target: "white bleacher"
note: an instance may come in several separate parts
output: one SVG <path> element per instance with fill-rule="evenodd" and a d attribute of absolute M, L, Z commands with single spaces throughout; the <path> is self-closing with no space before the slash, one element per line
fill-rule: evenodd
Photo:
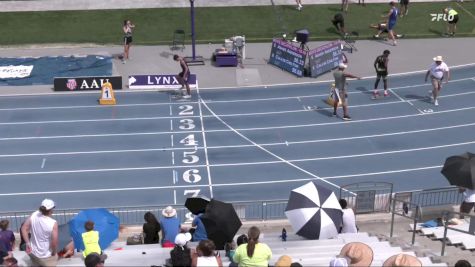
<path fill-rule="evenodd" d="M 403 251 L 401 247 L 391 246 L 389 242 L 385 241 L 379 241 L 375 236 L 370 236 L 366 233 L 348 234 L 340 234 L 335 239 L 317 240 L 306 240 L 291 234 L 289 234 L 287 241 L 280 241 L 278 232 L 265 235 L 261 242 L 266 243 L 271 248 L 273 255 L 269 263 L 273 265 L 281 255 L 287 255 L 291 257 L 294 262 L 298 262 L 305 266 L 328 266 L 329 261 L 340 252 L 341 248 L 347 243 L 355 241 L 366 243 L 373 249 L 374 255 L 372 266 L 381 266 L 386 259 L 395 254 L 404 253 L 416 256 L 413 251 Z M 106 266 L 140 266 L 163 265 L 170 254 L 170 248 L 162 248 L 159 244 L 126 246 L 125 242 L 114 242 L 105 252 L 108 256 L 106 262 Z M 71 258 L 59 260 L 58 266 L 85 266 L 80 252 Z M 21 266 L 28 266 L 29 260 L 28 256 L 24 252 L 15 251 L 14 254 Z M 424 266 L 448 266 L 445 264 L 436 264 L 426 257 L 421 257 L 420 259 Z M 223 266 L 228 266 L 230 262 L 223 251 L 219 251 L 223 262 Z M 195 247 L 198 243 L 191 243 L 189 247 Z"/>
<path fill-rule="evenodd" d="M 446 237 L 447 241 L 447 244 L 454 245 L 461 245 L 464 249 L 471 250 L 475 250 L 475 240 L 474 236 L 466 233 L 459 232 L 454 230 L 448 229 Z M 443 239 L 444 235 L 444 226 L 436 227 L 427 227 L 429 228 L 420 227 L 421 224 L 417 224 L 416 231 L 420 232 L 421 234 L 438 240 Z M 469 220 L 465 220 L 464 224 L 456 225 L 452 225 L 449 227 L 459 229 L 465 231 L 469 231 Z M 412 230 L 414 225 L 410 224 L 408 229 Z"/>

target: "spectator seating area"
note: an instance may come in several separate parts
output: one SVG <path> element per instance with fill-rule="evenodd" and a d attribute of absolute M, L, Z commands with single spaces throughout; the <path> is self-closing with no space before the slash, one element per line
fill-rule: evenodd
<path fill-rule="evenodd" d="M 263 233 L 259 241 L 268 244 L 273 253 L 270 263 L 272 266 L 280 256 L 285 255 L 292 257 L 293 262 L 298 262 L 304 266 L 327 266 L 331 259 L 338 254 L 343 246 L 347 243 L 355 241 L 366 243 L 373 249 L 374 255 L 372 266 L 381 266 L 386 259 L 395 254 L 404 253 L 416 256 L 413 251 L 405 251 L 400 247 L 391 246 L 389 242 L 385 241 L 380 241 L 376 236 L 370 236 L 366 233 L 346 234 L 340 234 L 336 239 L 318 240 L 306 240 L 289 232 L 286 242 L 281 241 L 279 237 L 280 233 L 269 233 Z M 105 252 L 108 256 L 105 266 L 141 266 L 164 265 L 166 260 L 169 256 L 170 248 L 162 248 L 159 244 L 145 245 L 138 245 L 128 246 L 123 242 L 115 241 Z M 81 254 L 77 253 L 72 258 L 59 260 L 59 266 L 84 266 Z M 29 266 L 29 259 L 25 252 L 15 250 L 14 255 L 22 266 Z M 444 263 L 433 263 L 429 257 L 418 257 L 424 266 L 448 266 Z M 220 251 L 223 262 L 223 266 L 228 266 L 230 262 L 225 256 L 225 251 Z M 195 248 L 197 243 L 190 243 L 188 247 Z"/>
<path fill-rule="evenodd" d="M 463 249 L 470 250 L 475 250 L 475 240 L 473 236 L 469 234 L 456 231 L 448 229 L 446 238 L 447 244 L 450 245 L 457 246 Z M 444 236 L 444 226 L 432 227 L 422 227 L 423 223 L 417 223 L 415 231 L 421 235 L 428 237 L 434 240 L 442 240 Z M 465 231 L 469 230 L 470 219 L 465 219 L 463 224 L 457 225 L 450 225 L 451 228 L 459 229 Z M 413 231 L 414 226 L 410 223 L 409 231 Z"/>

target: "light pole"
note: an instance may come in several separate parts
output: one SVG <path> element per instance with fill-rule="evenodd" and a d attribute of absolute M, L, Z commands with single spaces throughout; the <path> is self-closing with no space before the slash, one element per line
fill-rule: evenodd
<path fill-rule="evenodd" d="M 199 56 L 196 56 L 195 51 L 195 26 L 194 7 L 194 0 L 190 0 L 190 6 L 191 4 L 190 10 L 191 24 L 191 28 L 192 48 L 192 56 L 190 57 L 185 57 L 185 62 L 189 65 L 205 65 L 203 57 Z"/>

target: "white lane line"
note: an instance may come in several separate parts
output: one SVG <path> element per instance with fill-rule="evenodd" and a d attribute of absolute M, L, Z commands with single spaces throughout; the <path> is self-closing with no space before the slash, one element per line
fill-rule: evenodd
<path fill-rule="evenodd" d="M 175 185 L 177 183 L 177 179 L 175 178 L 177 178 L 177 174 L 176 170 L 173 169 L 172 172 L 172 183 Z"/>
<path fill-rule="evenodd" d="M 317 81 L 313 80 L 315 81 L 292 83 L 269 84 L 265 84 L 257 86 L 253 85 L 235 87 L 237 86 L 228 86 L 201 88 L 201 90 L 207 90 L 212 91 L 210 90 L 232 89 L 240 89 L 269 88 L 270 91 L 274 87 L 302 85 L 310 85 L 326 83 L 331 83 L 335 80 L 325 80 Z M 428 70 L 426 68 L 425 70 L 421 70 L 392 74 L 387 77 L 407 76 L 419 73 L 424 73 Z M 454 66 L 451 66 L 451 69 L 462 68 L 471 66 L 475 66 L 475 63 L 468 63 L 466 64 L 462 64 Z M 362 78 L 363 80 L 376 78 L 376 76 L 367 76 Z"/>
<path fill-rule="evenodd" d="M 203 102 L 200 95 L 199 89 L 197 89 L 198 101 L 199 114 L 201 126 L 201 131 L 203 142 L 204 153 L 205 157 L 205 161 L 208 179 L 208 183 L 210 192 L 210 197 L 213 198 L 213 186 L 210 166 L 208 153 L 207 144 L 206 133 L 204 125 L 203 115 L 202 108 L 202 104 Z M 195 146 L 195 150 L 196 152 L 196 148 Z"/>
<path fill-rule="evenodd" d="M 461 4 L 457 2 L 458 3 L 456 3 L 458 7 L 459 7 L 464 11 L 475 20 L 475 15 L 465 8 Z"/>
<path fill-rule="evenodd" d="M 236 134 L 250 143 L 254 145 L 261 150 L 265 152 L 273 157 L 277 159 L 281 162 L 286 164 L 314 178 L 322 181 L 336 188 L 340 189 L 340 186 L 322 179 L 317 175 L 302 168 L 277 155 L 256 143 L 238 131 L 228 124 L 218 116 L 207 106 L 206 102 L 202 102 L 204 107 L 217 119 L 228 128 L 234 132 Z M 354 193 L 344 189 L 341 189 L 350 193 L 354 194 Z"/>
<path fill-rule="evenodd" d="M 45 167 L 46 159 L 47 158 L 43 158 L 41 166 L 41 170 L 42 169 Z"/>
<path fill-rule="evenodd" d="M 170 116 L 174 115 L 172 113 L 172 107 L 170 104 L 169 109 L 169 116 Z"/>
<path fill-rule="evenodd" d="M 211 103 L 230 103 L 247 102 L 270 101 L 280 100 L 295 99 L 299 101 L 303 98 L 310 98 L 323 97 L 328 96 L 328 92 L 323 94 L 316 94 L 295 96 L 275 97 L 264 98 L 248 99 L 244 99 L 216 100 Z M 47 107 L 40 107 L 18 108 L 0 108 L 0 111 L 10 111 L 33 110 L 65 109 L 86 108 L 104 108 L 103 106 L 97 105 L 86 105 L 82 106 L 69 106 Z M 146 106 L 150 106 L 169 105 L 171 110 L 171 105 L 181 105 L 184 103 L 174 103 L 161 102 L 157 103 L 135 104 L 129 104 L 115 105 L 115 107 L 127 107 Z M 428 86 L 432 85 L 425 83 L 420 84 L 412 85 L 396 87 L 391 88 L 391 90 L 395 90 Z M 470 78 L 465 78 L 453 80 L 449 83 L 460 82 L 474 79 L 474 77 L 468 77 Z M 348 93 L 349 95 L 356 94 L 364 94 L 364 92 L 358 91 L 349 91 Z M 171 118 L 169 117 L 160 117 L 163 118 Z M 172 117 L 176 119 L 180 117 Z M 209 103 L 212 101 L 206 101 Z"/>
<path fill-rule="evenodd" d="M 308 82 L 287 83 L 275 84 L 263 84 L 258 86 L 254 85 L 244 86 L 230 86 L 208 87 L 204 87 L 199 90 L 206 91 L 218 90 L 227 89 L 243 89 L 268 88 L 272 91 L 272 87 L 290 86 L 299 85 L 309 85 L 329 83 L 334 82 L 334 80 L 325 80 L 317 81 L 313 80 Z M 0 98 L 9 98 L 19 96 L 61 96 L 66 95 L 71 96 L 70 92 L 55 92 L 53 93 L 29 93 L 11 94 L 0 96 Z M 125 94 L 140 94 L 150 92 L 156 92 L 156 89 L 133 89 L 135 90 L 116 91 L 116 95 Z M 424 69 L 425 70 L 420 70 L 400 73 L 392 74 L 387 77 L 407 76 L 419 73 L 424 73 L 428 70 Z M 468 64 L 463 64 L 452 66 L 451 65 L 451 69 L 454 69 L 467 67 L 474 66 L 475 63 L 466 63 Z M 97 94 L 97 92 L 89 91 L 79 91 L 74 94 L 86 94 Z M 363 77 L 363 79 L 373 79 L 377 76 L 366 76 L 368 77 Z"/>
<path fill-rule="evenodd" d="M 134 191 L 147 190 L 168 189 L 189 188 L 189 185 L 173 185 L 169 186 L 146 187 L 140 187 L 118 188 L 105 188 L 85 190 L 72 190 L 54 191 L 32 192 L 28 192 L 6 193 L 0 193 L 0 197 L 5 196 L 15 196 L 34 195 L 57 194 L 85 193 L 106 192 Z M 208 185 L 203 185 L 195 184 L 194 187 L 204 187 Z"/>
<path fill-rule="evenodd" d="M 389 89 L 389 91 L 401 101 L 406 103 L 413 107 L 414 108 L 421 114 L 425 114 L 426 113 L 422 111 L 418 108 L 410 101 L 407 100 L 401 97 L 395 92 L 393 91 L 395 90 Z"/>
<path fill-rule="evenodd" d="M 338 121 L 323 123 L 293 125 L 275 126 L 265 127 L 243 128 L 238 128 L 235 130 L 242 131 L 251 131 L 268 130 L 285 129 L 300 128 L 320 126 L 344 124 L 357 123 L 366 123 L 371 122 L 406 118 L 435 115 L 447 113 L 458 112 L 463 112 L 475 109 L 475 107 L 464 107 L 466 108 L 451 109 L 439 111 L 431 113 L 419 114 L 413 114 L 393 116 L 358 120 L 346 121 Z M 174 132 L 148 132 L 143 133 L 132 133 L 110 134 L 101 134 L 79 135 L 51 136 L 47 136 L 39 137 L 35 136 L 29 137 L 14 137 L 0 138 L 0 141 L 25 140 L 48 139 L 73 138 L 87 138 L 106 137 L 108 138 L 116 136 L 129 136 L 152 135 L 167 135 Z M 219 129 L 217 130 L 207 130 L 207 133 L 228 132 L 233 132 L 228 129 Z M 200 133 L 200 131 L 186 131 L 186 133 Z M 396 102 L 401 103 L 400 100 Z"/>
<path fill-rule="evenodd" d="M 171 139 L 171 146 L 173 149 L 174 145 L 174 135 L 172 134 L 170 135 Z"/>
<path fill-rule="evenodd" d="M 176 191 L 174 188 L 173 192 L 173 196 L 175 206 L 177 203 Z"/>
<path fill-rule="evenodd" d="M 0 192 L 0 197 L 5 196 L 15 196 L 34 195 L 57 194 L 87 193 L 96 192 L 105 192 L 128 191 L 151 190 L 166 189 L 189 188 L 189 185 L 174 185 L 170 186 L 150 187 L 115 188 L 106 188 L 86 190 L 51 191 L 31 192 L 1 193 Z M 393 170 L 382 172 L 363 173 L 334 176 L 322 177 L 320 179 L 335 179 L 355 177 L 375 176 L 379 175 L 410 172 L 430 170 L 433 169 L 438 169 L 442 168 L 442 165 L 437 165 L 435 166 L 428 166 L 416 168 Z M 256 181 L 249 182 L 235 183 L 228 183 L 214 184 L 213 187 L 239 186 L 246 185 L 265 184 L 288 183 L 293 183 L 303 181 L 311 181 L 316 178 L 312 177 L 310 178 L 296 179 L 280 180 L 262 181 L 262 179 L 256 179 Z M 203 185 L 197 184 L 193 187 L 206 187 L 209 185 Z"/>
<path fill-rule="evenodd" d="M 330 142 L 361 139 L 367 139 L 391 136 L 430 132 L 475 126 L 475 123 L 470 123 L 466 124 L 462 124 L 445 126 L 433 128 L 429 128 L 410 131 L 391 132 L 387 133 L 357 136 L 353 136 L 324 139 L 318 139 L 299 141 L 285 141 L 285 143 L 280 142 L 268 143 L 260 143 L 259 145 L 266 147 L 267 146 L 280 146 L 285 144 L 286 146 L 300 144 L 308 144 L 326 142 Z M 14 154 L 0 154 L 0 158 L 5 157 L 16 157 L 39 156 L 71 155 L 91 154 L 114 153 L 148 152 L 161 151 L 180 151 L 189 150 L 186 148 L 172 147 L 174 148 L 159 148 L 141 149 L 119 150 L 109 150 L 87 151 L 54 152 Z M 210 146 L 207 146 L 208 149 L 222 149 L 239 148 L 254 147 L 254 144 L 245 144 L 241 145 Z M 194 150 L 203 149 L 203 147 L 194 146 Z"/>
<path fill-rule="evenodd" d="M 17 122 L 1 122 L 0 125 L 18 125 L 41 124 L 68 123 L 78 123 L 101 122 L 130 121 L 137 121 L 169 119 L 172 121 L 172 119 L 180 119 L 180 116 L 172 117 L 167 116 L 165 117 L 143 117 L 127 118 L 105 119 L 96 119 L 74 120 L 46 121 L 39 121 Z M 255 116 L 260 116 L 280 114 L 294 113 L 298 113 L 305 112 L 309 110 L 313 110 L 312 107 L 305 109 L 305 106 L 304 109 L 278 111 L 266 112 L 244 113 L 224 114 L 219 117 L 232 117 Z M 349 108 L 355 108 L 375 106 L 383 105 L 396 104 L 400 104 L 402 101 L 390 101 L 386 102 L 357 105 L 353 105 Z M 438 98 L 445 98 L 475 94 L 472 90 L 471 92 L 467 92 L 452 94 L 441 96 Z M 403 102 L 407 102 L 409 103 L 413 102 L 420 101 L 418 98 L 414 100 L 403 100 Z M 323 110 L 331 110 L 331 107 L 327 107 L 325 108 L 320 108 Z M 203 115 L 203 118 L 211 118 L 211 115 Z M 199 118 L 199 116 L 188 116 L 191 118 Z M 341 122 L 346 124 L 349 122 Z M 215 104 L 215 101 L 211 102 Z"/>
<path fill-rule="evenodd" d="M 293 163 L 341 159 L 375 156 L 391 154 L 395 154 L 411 152 L 428 150 L 452 147 L 470 145 L 475 144 L 475 141 L 471 141 L 467 142 L 457 143 L 442 145 L 407 149 L 368 153 L 347 155 L 349 154 L 329 157 L 320 157 L 299 159 L 287 160 L 271 152 L 260 145 L 255 143 L 253 143 L 255 147 L 257 147 L 279 160 L 275 161 L 247 162 L 216 164 L 208 164 L 208 166 L 213 167 L 247 166 L 253 165 L 276 164 L 283 163 L 291 166 L 317 179 L 321 179 L 316 175 L 297 166 Z M 121 168 L 95 169 L 66 170 L 60 171 L 32 172 L 2 173 L 0 173 L 0 176 L 29 175 L 54 174 L 73 173 L 103 172 L 122 171 L 153 170 L 160 169 L 189 168 L 189 165 L 181 165 L 177 166 L 159 166 L 143 167 Z M 240 133 L 239 136 L 251 142 L 253 141 L 241 134 Z M 198 164 L 194 167 L 206 167 L 206 164 Z"/>
<path fill-rule="evenodd" d="M 172 165 L 175 165 L 175 153 L 176 152 L 172 151 Z"/>
<path fill-rule="evenodd" d="M 173 126 L 173 120 L 170 120 L 170 131 L 173 132 L 174 131 Z"/>
<path fill-rule="evenodd" d="M 435 169 L 440 169 L 444 166 L 442 165 L 437 165 L 433 166 L 430 166 L 414 168 L 402 169 L 385 171 L 381 172 L 362 173 L 356 174 L 341 175 L 335 176 L 330 176 L 324 178 L 326 179 L 338 179 L 356 177 L 374 176 L 388 174 L 400 173 L 409 172 L 419 171 Z"/>

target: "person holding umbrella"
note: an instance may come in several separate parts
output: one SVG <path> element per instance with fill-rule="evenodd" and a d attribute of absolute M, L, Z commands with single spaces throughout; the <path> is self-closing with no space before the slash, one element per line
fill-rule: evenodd
<path fill-rule="evenodd" d="M 256 226 L 252 226 L 248 231 L 248 243 L 240 245 L 237 249 L 233 257 L 233 262 L 237 263 L 240 267 L 253 266 L 260 266 L 267 267 L 272 256 L 272 252 L 268 245 L 263 243 L 259 243 L 260 230 Z"/>
<path fill-rule="evenodd" d="M 463 194 L 464 198 L 464 199 L 460 206 L 460 213 L 462 213 L 460 216 L 460 220 L 464 218 L 463 213 L 464 213 L 468 214 L 474 208 L 475 204 L 475 190 L 470 189 L 462 187 L 459 187 L 459 192 Z"/>
<path fill-rule="evenodd" d="M 194 243 L 196 241 L 207 240 L 208 238 L 207 232 L 203 223 L 201 219 L 201 216 L 203 216 L 203 213 L 200 213 L 193 219 L 192 224 L 192 228 L 194 229 L 193 234 L 193 239 Z"/>

